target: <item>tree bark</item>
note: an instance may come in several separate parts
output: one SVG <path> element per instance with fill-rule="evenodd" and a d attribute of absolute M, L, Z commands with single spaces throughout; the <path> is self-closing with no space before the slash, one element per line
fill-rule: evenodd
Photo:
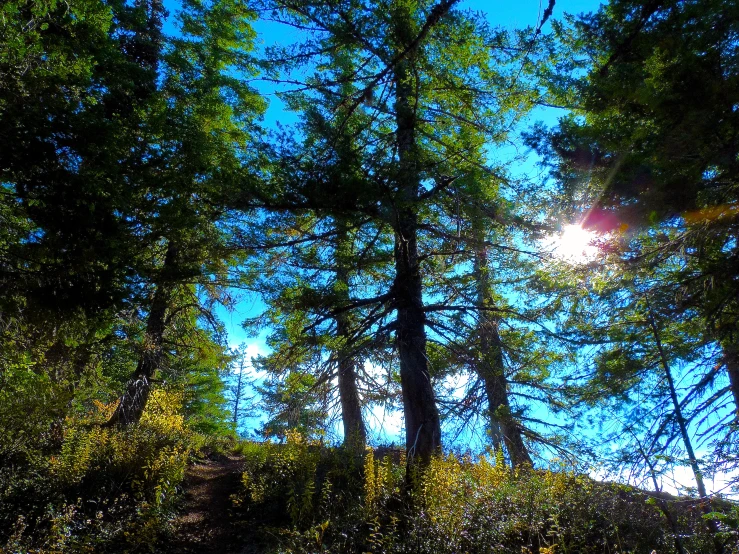
<path fill-rule="evenodd" d="M 338 382 L 344 432 L 344 446 L 353 450 L 362 451 L 366 444 L 366 431 L 361 410 L 361 404 L 357 385 L 356 362 L 353 356 L 340 352 L 338 364 Z M 337 316 L 337 333 L 339 337 L 348 338 L 350 331 L 345 314 Z"/>
<path fill-rule="evenodd" d="M 120 399 L 118 406 L 106 425 L 111 426 L 126 426 L 140 421 L 150 393 L 152 379 L 156 371 L 161 367 L 164 357 L 163 340 L 166 324 L 166 313 L 170 306 L 174 289 L 174 283 L 170 276 L 178 254 L 178 248 L 170 241 L 166 252 L 164 264 L 161 269 L 149 310 L 142 354 L 139 359 L 136 370 L 127 385 L 126 390 Z"/>
<path fill-rule="evenodd" d="M 480 348 L 477 371 L 483 382 L 488 402 L 491 431 L 499 430 L 513 467 L 532 463 L 528 450 L 523 440 L 520 424 L 516 421 L 512 414 L 508 396 L 508 385 L 505 372 L 502 343 L 498 329 L 499 321 L 488 309 L 493 305 L 492 293 L 489 280 L 489 266 L 486 247 L 484 245 L 484 238 L 479 232 L 476 238 L 478 244 L 476 253 L 474 270 L 477 288 L 478 315 L 479 319 L 478 328 Z M 497 440 L 493 436 L 494 444 Z"/>
<path fill-rule="evenodd" d="M 337 337 L 341 342 L 343 351 L 338 353 L 338 383 L 344 433 L 344 446 L 352 450 L 363 451 L 366 444 L 366 431 L 361 410 L 361 403 L 357 386 L 356 357 L 349 352 L 352 341 L 351 315 L 347 312 L 341 312 L 335 318 L 337 329 Z M 349 303 L 349 265 L 352 255 L 347 228 L 345 220 L 338 220 L 337 225 L 336 272 L 337 290 L 343 291 L 341 301 Z"/>
<path fill-rule="evenodd" d="M 415 80 L 410 69 L 416 53 L 409 52 L 393 66 L 393 78 L 395 93 L 396 138 L 398 151 L 397 192 L 393 222 L 395 238 L 394 255 L 396 273 L 393 288 L 395 306 L 397 311 L 396 340 L 400 363 L 400 373 L 406 432 L 406 446 L 409 466 L 418 463 L 425 466 L 434 454 L 441 450 L 440 420 L 428 368 L 426 345 L 425 315 L 422 298 L 422 283 L 417 243 L 420 173 L 418 165 L 417 125 Z M 396 46 L 400 53 L 415 40 L 409 5 L 395 5 L 392 14 Z"/>
<path fill-rule="evenodd" d="M 400 362 L 400 373 L 406 432 L 406 446 L 409 464 L 419 460 L 422 465 L 427 464 L 433 454 L 440 451 L 441 443 L 440 421 L 430 377 L 426 352 L 425 313 L 423 309 L 421 277 L 418 261 L 415 231 L 415 214 L 405 213 L 396 231 L 395 246 L 396 276 L 394 285 L 395 303 L 397 311 L 396 330 L 396 339 Z"/>
<path fill-rule="evenodd" d="M 722 345 L 724 356 L 724 362 L 726 369 L 730 388 L 734 402 L 734 411 L 735 417 L 739 417 L 739 347 L 732 344 L 727 345 Z"/>

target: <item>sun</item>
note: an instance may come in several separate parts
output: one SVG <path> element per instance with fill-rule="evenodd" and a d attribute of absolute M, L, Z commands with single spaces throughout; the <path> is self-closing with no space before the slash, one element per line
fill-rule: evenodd
<path fill-rule="evenodd" d="M 599 252 L 599 249 L 595 242 L 598 237 L 596 233 L 588 229 L 584 229 L 581 225 L 572 224 L 564 226 L 561 232 L 551 236 L 551 238 L 547 243 L 554 257 L 572 263 L 586 263 L 596 258 Z"/>

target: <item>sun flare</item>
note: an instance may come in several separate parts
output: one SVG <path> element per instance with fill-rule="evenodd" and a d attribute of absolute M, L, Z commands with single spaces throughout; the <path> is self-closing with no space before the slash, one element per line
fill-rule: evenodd
<path fill-rule="evenodd" d="M 585 263 L 593 259 L 598 255 L 599 249 L 595 242 L 597 235 L 595 232 L 583 228 L 581 225 L 565 225 L 560 233 L 553 235 L 549 244 L 553 255 L 558 258 L 573 263 Z"/>

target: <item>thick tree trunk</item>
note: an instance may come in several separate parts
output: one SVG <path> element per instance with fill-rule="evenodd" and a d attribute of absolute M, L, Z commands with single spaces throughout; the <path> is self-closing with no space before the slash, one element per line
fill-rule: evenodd
<path fill-rule="evenodd" d="M 395 249 L 396 273 L 394 288 L 397 313 L 396 330 L 397 347 L 400 360 L 400 373 L 404 410 L 406 433 L 406 445 L 409 463 L 419 462 L 423 465 L 429 462 L 432 455 L 440 450 L 441 442 L 440 421 L 429 373 L 426 351 L 425 316 L 422 300 L 422 289 L 417 252 L 415 230 L 415 215 L 406 213 L 398 226 Z"/>
<path fill-rule="evenodd" d="M 343 312 L 336 316 L 337 335 L 342 345 L 342 351 L 338 353 L 338 383 L 344 433 L 344 446 L 357 451 L 363 451 L 366 444 L 366 431 L 362 416 L 360 399 L 357 384 L 356 359 L 354 355 L 350 353 L 352 340 L 352 332 L 351 317 L 349 313 Z M 353 257 L 346 221 L 340 219 L 336 221 L 337 233 L 337 242 L 335 259 L 336 269 L 337 290 L 342 291 L 340 301 L 349 303 L 349 267 Z"/>
<path fill-rule="evenodd" d="M 498 329 L 498 320 L 489 310 L 493 303 L 489 279 L 489 267 L 486 248 L 483 243 L 485 238 L 479 234 L 475 237 L 478 241 L 474 270 L 477 288 L 477 299 L 479 311 L 479 320 L 478 329 L 480 344 L 480 353 L 477 369 L 479 376 L 483 381 L 487 398 L 491 429 L 493 433 L 498 429 L 507 450 L 513 467 L 532 463 L 522 436 L 520 425 L 512 415 L 508 395 L 508 384 L 505 376 L 502 343 Z"/>
<path fill-rule="evenodd" d="M 166 323 L 166 313 L 170 306 L 174 285 L 168 274 L 172 272 L 178 253 L 177 247 L 170 241 L 165 259 L 149 310 L 142 354 L 138 362 L 135 373 L 129 381 L 126 390 L 120 399 L 117 408 L 106 425 L 111 426 L 115 425 L 124 426 L 139 422 L 149 397 L 151 386 L 151 380 L 156 372 L 161 366 L 164 358 L 163 345 L 163 339 Z"/>
<path fill-rule="evenodd" d="M 733 396 L 735 416 L 739 417 L 739 347 L 733 344 L 723 346 L 724 356 L 724 362 L 728 376 L 730 389 Z"/>
<path fill-rule="evenodd" d="M 480 329 L 483 356 L 479 370 L 483 380 L 488 401 L 489 414 L 493 428 L 498 427 L 513 467 L 523 464 L 532 464 L 530 456 L 523 440 L 520 425 L 512 415 L 507 390 L 507 381 L 503 372 L 503 359 L 500 339 L 497 327 L 497 322 L 485 322 Z"/>
<path fill-rule="evenodd" d="M 396 133 L 398 152 L 397 191 L 394 222 L 395 241 L 394 254 L 396 274 L 393 289 L 397 313 L 396 330 L 397 347 L 400 360 L 400 372 L 406 431 L 406 446 L 409 464 L 427 464 L 433 454 L 440 451 L 441 443 L 440 421 L 428 368 L 426 349 L 425 313 L 422 298 L 422 284 L 417 244 L 417 216 L 420 181 L 416 127 L 417 122 L 415 81 L 410 70 L 414 53 L 409 53 L 393 66 L 393 76 L 395 91 Z M 415 38 L 411 16 L 406 5 L 396 6 L 392 14 L 398 48 L 411 44 Z"/>
<path fill-rule="evenodd" d="M 357 385 L 356 362 L 353 356 L 342 352 L 338 362 L 338 383 L 344 433 L 344 446 L 353 450 L 362 451 L 366 444 L 366 431 L 362 416 L 360 399 Z M 348 338 L 350 330 L 343 313 L 342 316 L 337 317 L 337 333 L 339 337 Z"/>

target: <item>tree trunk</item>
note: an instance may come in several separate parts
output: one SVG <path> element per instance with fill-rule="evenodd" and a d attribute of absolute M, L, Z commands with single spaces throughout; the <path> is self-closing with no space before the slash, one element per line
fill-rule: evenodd
<path fill-rule="evenodd" d="M 235 430 L 238 434 L 238 427 L 240 412 L 240 408 L 241 398 L 243 394 L 242 388 L 243 380 L 243 374 L 245 362 L 245 352 L 241 350 L 240 354 L 238 375 L 234 397 L 233 420 Z"/>
<path fill-rule="evenodd" d="M 480 352 L 477 369 L 479 376 L 483 381 L 488 402 L 491 431 L 499 430 L 513 467 L 532 463 L 531 459 L 523 439 L 520 425 L 512 415 L 508 395 L 508 384 L 505 376 L 502 343 L 498 329 L 498 320 L 489 310 L 493 303 L 489 278 L 489 267 L 487 253 L 482 234 L 478 232 L 475 238 L 478 243 L 474 267 L 477 290 L 477 299 L 479 311 L 478 329 L 480 344 Z M 494 444 L 497 440 L 493 436 Z"/>
<path fill-rule="evenodd" d="M 111 426 L 115 425 L 124 426 L 139 422 L 147 402 L 150 393 L 151 381 L 156 371 L 161 367 L 164 356 L 162 345 L 166 322 L 166 313 L 170 306 L 174 285 L 168 274 L 172 272 L 178 253 L 177 247 L 170 240 L 165 258 L 150 306 L 142 353 L 139 359 L 135 373 L 129 381 L 126 390 L 122 396 L 115 411 L 106 425 Z"/>
<path fill-rule="evenodd" d="M 349 352 L 352 341 L 352 332 L 351 317 L 349 313 L 343 312 L 336 316 L 337 336 L 342 346 L 342 351 L 338 353 L 338 383 L 344 433 L 344 446 L 357 451 L 363 451 L 366 444 L 366 431 L 362 416 L 360 399 L 357 385 L 356 358 Z M 337 241 L 335 261 L 337 269 L 336 270 L 337 290 L 342 291 L 339 301 L 349 303 L 349 265 L 352 259 L 352 254 L 346 222 L 340 219 L 336 222 L 337 230 Z"/>
<path fill-rule="evenodd" d="M 736 417 L 739 417 L 739 347 L 733 344 L 722 345 L 724 356 L 723 360 L 725 365 L 729 381 L 729 385 L 733 396 L 734 404 L 734 413 Z"/>
<path fill-rule="evenodd" d="M 366 431 L 362 416 L 360 399 L 357 385 L 356 362 L 353 356 L 343 352 L 339 354 L 338 369 L 338 383 L 344 433 L 344 446 L 353 450 L 362 451 L 366 444 Z M 345 313 L 337 317 L 337 333 L 339 338 L 349 338 L 350 329 Z"/>
<path fill-rule="evenodd" d="M 716 554 L 723 554 L 724 548 L 720 538 L 718 537 L 719 529 L 717 522 L 709 516 L 712 510 L 703 479 L 703 475 L 695 454 L 677 393 L 671 369 L 652 310 L 647 300 L 648 311 L 648 319 L 658 352 L 660 361 L 664 371 L 673 407 L 675 419 L 679 427 L 680 433 L 696 483 L 698 492 L 700 496 L 701 506 L 704 516 L 708 516 L 705 521 L 709 531 L 712 535 Z"/>
<path fill-rule="evenodd" d="M 420 181 L 416 132 L 416 110 L 415 82 L 410 67 L 414 53 L 409 53 L 393 66 L 395 94 L 396 133 L 398 152 L 397 193 L 393 222 L 395 237 L 394 255 L 396 274 L 393 287 L 395 306 L 397 311 L 396 338 L 400 362 L 400 373 L 406 432 L 406 445 L 409 466 L 416 463 L 427 464 L 433 454 L 440 451 L 441 443 L 440 421 L 428 368 L 426 349 L 425 315 L 422 297 L 422 283 L 417 245 L 417 217 Z M 392 15 L 398 51 L 411 43 L 415 37 L 408 5 L 396 5 Z"/>
<path fill-rule="evenodd" d="M 406 431 L 406 445 L 409 463 L 420 461 L 423 466 L 429 461 L 432 455 L 440 450 L 441 442 L 440 421 L 429 373 L 426 351 L 425 316 L 422 300 L 422 288 L 416 247 L 415 224 L 415 214 L 411 215 L 406 213 L 396 231 L 395 246 L 396 276 L 394 285 L 395 301 L 397 311 L 396 330 L 397 347 L 400 360 L 400 372 Z"/>

